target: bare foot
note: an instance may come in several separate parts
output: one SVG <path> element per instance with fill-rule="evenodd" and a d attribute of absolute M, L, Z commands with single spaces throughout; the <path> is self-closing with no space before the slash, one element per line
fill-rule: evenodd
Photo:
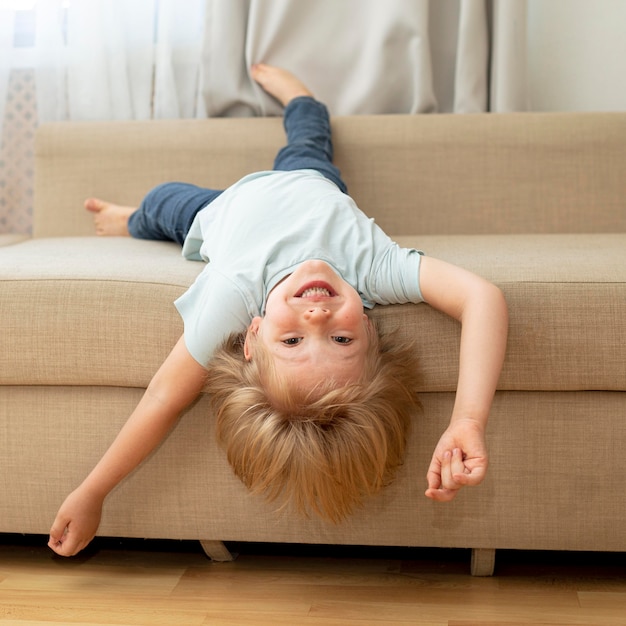
<path fill-rule="evenodd" d="M 97 235 L 102 236 L 129 236 L 128 225 L 128 220 L 131 214 L 138 210 L 134 207 L 122 206 L 111 203 L 95 198 L 89 198 L 85 201 L 84 205 L 87 210 L 93 213 L 93 217 Z"/>
<path fill-rule="evenodd" d="M 284 69 L 264 64 L 256 64 L 251 67 L 251 74 L 253 78 L 261 87 L 285 106 L 293 99 L 300 96 L 307 96 L 312 97 L 313 95 L 305 85 L 301 81 L 288 71 Z"/>

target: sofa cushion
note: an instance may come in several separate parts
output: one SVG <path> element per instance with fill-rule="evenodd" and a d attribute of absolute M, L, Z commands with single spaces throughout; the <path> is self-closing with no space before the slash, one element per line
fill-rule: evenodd
<path fill-rule="evenodd" d="M 0 340 L 0 384 L 89 385 L 145 386 L 152 374 L 167 355 L 182 332 L 182 324 L 173 302 L 192 283 L 204 264 L 185 260 L 177 244 L 118 238 L 36 238 L 15 246 L 0 248 L 0 318 L 3 330 Z"/>
<path fill-rule="evenodd" d="M 40 238 L 0 249 L 0 384 L 57 385 L 92 385 L 144 387 L 182 332 L 182 323 L 172 303 L 202 270 L 203 264 L 184 260 L 177 245 L 118 238 Z M 396 237 L 400 244 L 418 246 L 428 254 L 468 268 L 499 284 L 507 297 L 511 316 L 509 344 L 499 388 L 513 390 L 624 390 L 626 385 L 626 359 L 622 358 L 626 337 L 626 234 L 597 234 L 593 235 L 499 235 Z M 376 307 L 373 313 L 383 329 L 397 327 L 402 335 L 416 340 L 421 359 L 420 386 L 423 391 L 454 391 L 457 373 L 459 324 L 423 304 Z"/>
<path fill-rule="evenodd" d="M 585 113 L 509 113 L 501 115 L 360 115 L 332 118 L 335 161 L 359 207 L 389 232 L 408 234 L 551 233 L 626 232 L 626 179 L 621 174 L 625 167 L 626 111 Z M 34 227 L 36 236 L 88 235 L 94 231 L 90 216 L 80 209 L 83 199 L 92 195 L 135 207 L 149 188 L 164 181 L 177 180 L 221 189 L 248 173 L 272 167 L 275 154 L 285 141 L 281 118 L 256 118 L 91 122 L 87 123 L 65 122 L 42 124 L 37 130 L 35 162 Z"/>
<path fill-rule="evenodd" d="M 415 245 L 418 241 L 425 253 L 471 270 L 500 286 L 504 292 L 509 306 L 510 324 L 506 358 L 499 384 L 501 390 L 626 390 L 626 360 L 623 355 L 626 342 L 626 233 L 612 234 L 431 236 L 421 237 L 395 237 L 401 245 Z M 456 360 L 458 353 L 458 339 L 450 340 L 452 320 L 433 320 L 434 314 L 417 312 L 409 317 L 391 312 L 408 332 L 416 333 L 423 362 L 424 387 L 432 391 L 451 391 L 456 377 Z"/>

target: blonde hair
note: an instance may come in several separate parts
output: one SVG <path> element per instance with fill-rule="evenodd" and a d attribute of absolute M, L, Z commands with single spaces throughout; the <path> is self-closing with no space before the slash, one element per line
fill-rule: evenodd
<path fill-rule="evenodd" d="M 307 391 L 297 388 L 276 376 L 270 355 L 256 344 L 252 361 L 246 361 L 243 355 L 244 335 L 232 335 L 216 353 L 210 364 L 207 388 L 217 420 L 217 437 L 235 473 L 252 492 L 264 494 L 269 501 L 280 501 L 283 509 L 290 502 L 299 513 L 306 515 L 312 512 L 332 522 L 340 522 L 362 503 L 364 498 L 374 494 L 391 481 L 403 459 L 411 416 L 418 404 L 415 392 L 416 358 L 413 346 L 401 345 L 393 335 L 380 336 L 373 330 L 360 381 L 336 388 L 330 382 Z"/>

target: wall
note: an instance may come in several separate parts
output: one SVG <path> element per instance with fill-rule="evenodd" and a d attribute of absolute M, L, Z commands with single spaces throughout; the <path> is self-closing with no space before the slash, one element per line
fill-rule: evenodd
<path fill-rule="evenodd" d="M 532 111 L 559 111 L 626 110 L 626 1 L 620 0 L 528 0 L 528 46 L 530 106 Z"/>

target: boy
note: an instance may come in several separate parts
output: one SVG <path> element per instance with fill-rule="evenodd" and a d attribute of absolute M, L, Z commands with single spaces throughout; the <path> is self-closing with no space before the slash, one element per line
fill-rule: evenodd
<path fill-rule="evenodd" d="M 217 416 L 217 435 L 237 476 L 252 490 L 263 492 L 271 499 L 286 498 L 302 512 L 313 511 L 335 522 L 343 518 L 369 494 L 374 493 L 390 480 L 401 461 L 413 400 L 410 380 L 414 373 L 411 349 L 396 347 L 387 337 L 380 338 L 362 308 L 380 304 L 423 301 L 462 322 L 458 387 L 451 422 L 435 449 L 427 475 L 427 497 L 441 501 L 451 500 L 462 486 L 482 483 L 487 467 L 485 427 L 504 356 L 508 315 L 501 291 L 480 277 L 412 250 L 401 249 L 355 207 L 333 162 L 328 112 L 294 76 L 278 68 L 258 64 L 252 68 L 252 77 L 284 106 L 288 144 L 278 153 L 273 171 L 249 175 L 224 192 L 171 182 L 149 192 L 138 210 L 93 199 L 87 201 L 99 235 L 122 235 L 179 241 L 187 258 L 209 261 L 192 287 L 175 303 L 184 321 L 185 332 L 153 379 L 119 435 L 84 482 L 66 498 L 51 528 L 49 546 L 60 555 L 71 556 L 85 547 L 96 534 L 105 496 L 160 443 L 183 410 L 206 388 Z"/>

